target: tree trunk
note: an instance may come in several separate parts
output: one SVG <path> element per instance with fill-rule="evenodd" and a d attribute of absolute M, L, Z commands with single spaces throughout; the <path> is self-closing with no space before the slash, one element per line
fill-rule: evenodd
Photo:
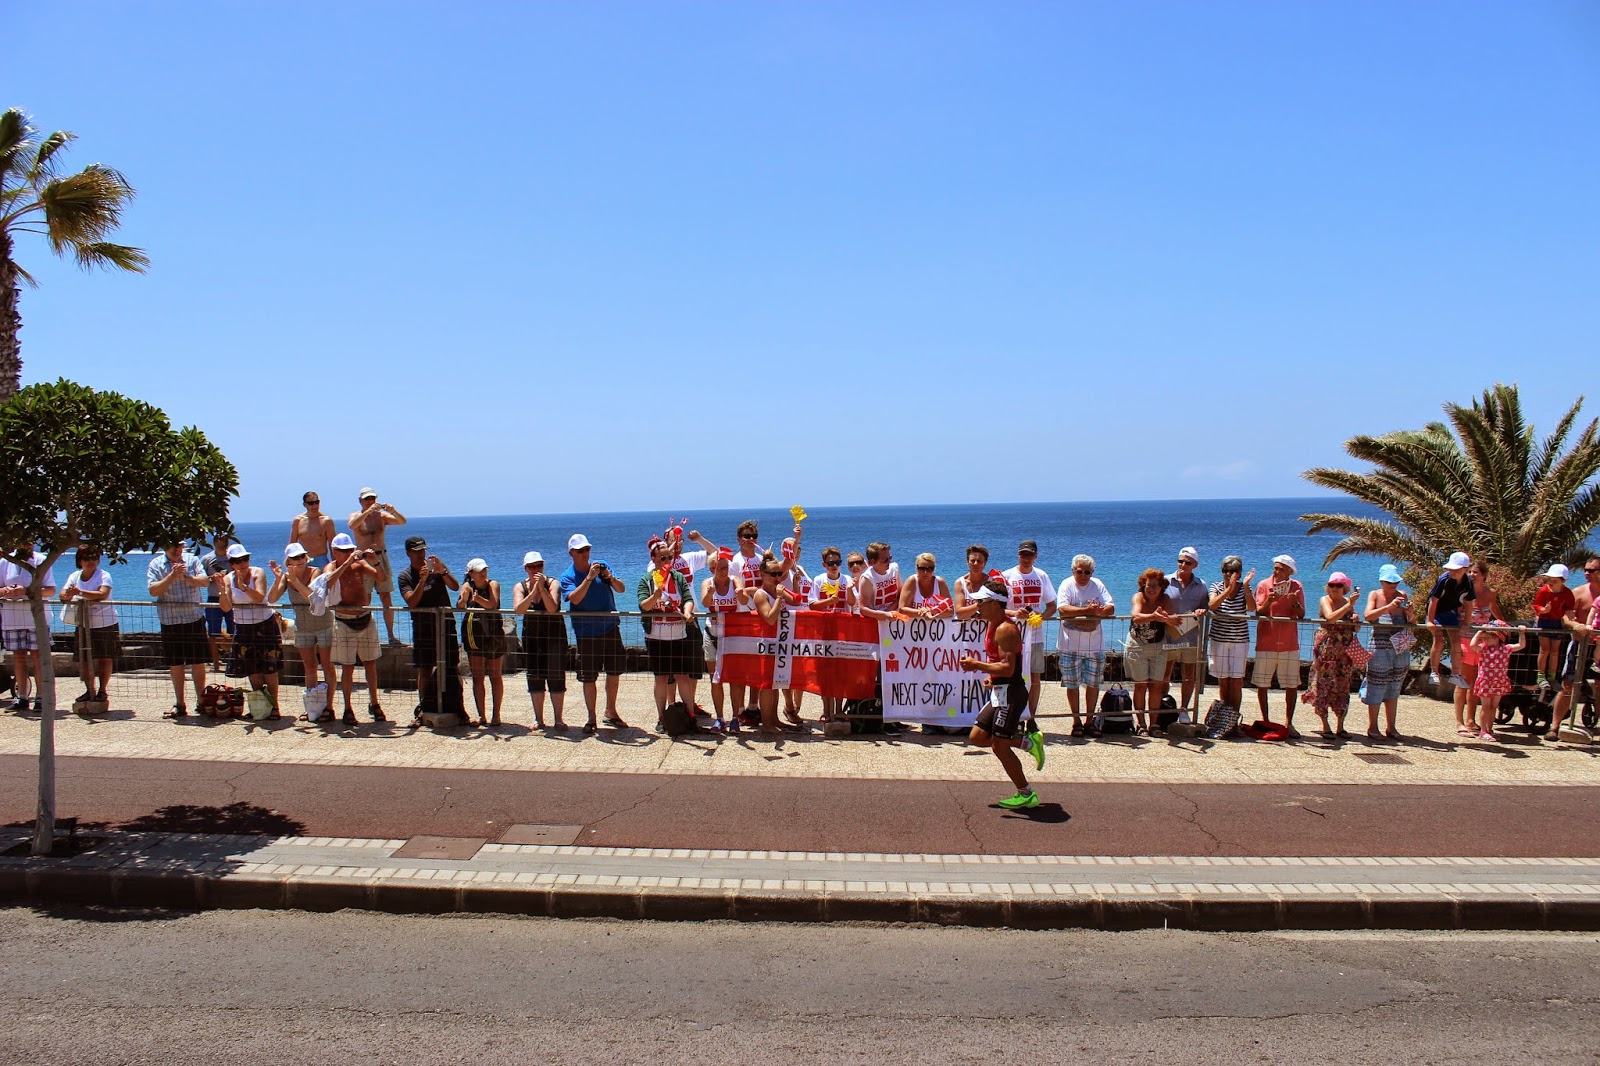
<path fill-rule="evenodd" d="M 19 389 L 22 363 L 20 337 L 21 321 L 19 309 L 20 292 L 18 271 L 12 259 L 13 242 L 10 234 L 0 228 L 0 402 L 8 399 Z"/>
<path fill-rule="evenodd" d="M 55 820 L 55 775 L 54 720 L 56 705 L 55 677 L 52 642 L 46 607 L 39 586 L 30 589 L 30 600 L 38 649 L 38 696 L 40 703 L 40 743 L 38 799 L 33 854 L 37 856 L 49 856 L 53 848 Z"/>

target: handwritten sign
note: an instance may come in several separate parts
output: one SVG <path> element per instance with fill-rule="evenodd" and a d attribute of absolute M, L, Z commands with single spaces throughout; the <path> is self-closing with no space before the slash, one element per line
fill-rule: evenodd
<path fill-rule="evenodd" d="M 989 696 L 981 673 L 963 670 L 958 663 L 965 656 L 982 657 L 986 625 L 979 619 L 962 620 L 946 618 L 879 621 L 880 650 L 879 661 L 885 720 L 959 727 L 971 726 Z"/>

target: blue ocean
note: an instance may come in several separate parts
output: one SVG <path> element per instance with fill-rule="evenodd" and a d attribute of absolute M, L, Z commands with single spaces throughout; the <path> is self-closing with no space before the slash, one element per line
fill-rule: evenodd
<path fill-rule="evenodd" d="M 1078 553 L 1092 555 L 1122 614 L 1131 599 L 1138 573 L 1150 565 L 1172 573 L 1179 548 L 1194 545 L 1202 559 L 1200 574 L 1209 582 L 1217 579 L 1220 560 L 1236 553 L 1265 577 L 1274 554 L 1289 553 L 1297 559 L 1300 578 L 1313 596 L 1326 580 L 1323 558 L 1339 538 L 1331 533 L 1308 537 L 1301 515 L 1315 510 L 1373 514 L 1356 501 L 1339 498 L 1310 498 L 847 507 L 806 506 L 801 563 L 813 574 L 821 572 L 820 551 L 827 545 L 861 551 L 870 540 L 887 541 L 904 573 L 911 574 L 913 557 L 924 550 L 937 556 L 939 575 L 951 580 L 965 571 L 965 549 L 971 543 L 983 543 L 991 552 L 991 566 L 1002 570 L 1015 564 L 1018 541 L 1031 538 L 1039 543 L 1038 564 L 1058 582 L 1069 578 L 1071 558 Z M 564 548 L 571 533 L 582 532 L 594 543 L 593 558 L 607 560 L 628 587 L 618 598 L 621 609 L 634 609 L 633 586 L 648 564 L 646 541 L 667 526 L 670 515 L 653 511 L 564 514 L 438 517 L 417 518 L 388 532 L 397 569 L 405 564 L 402 543 L 406 535 L 421 534 L 459 578 L 470 558 L 484 557 L 508 607 L 525 551 L 538 550 L 547 558 L 547 572 L 556 576 L 570 563 Z M 788 509 L 702 511 L 682 523 L 719 544 L 736 545 L 735 527 L 746 518 L 759 522 L 764 545 L 775 546 L 793 527 Z M 237 531 L 259 566 L 281 557 L 290 514 L 273 523 L 242 523 Z M 1339 562 L 1363 588 L 1375 588 L 1378 559 L 1350 558 Z M 116 574 L 118 600 L 142 593 L 143 557 L 133 558 L 140 576 Z M 636 622 L 623 630 L 632 644 L 642 641 Z"/>

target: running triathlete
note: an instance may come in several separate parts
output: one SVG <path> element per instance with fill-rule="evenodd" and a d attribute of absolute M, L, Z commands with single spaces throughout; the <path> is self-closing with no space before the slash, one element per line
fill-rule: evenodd
<path fill-rule="evenodd" d="M 1015 794 L 999 801 L 999 807 L 1014 810 L 1038 807 L 1040 799 L 1029 783 L 1015 749 L 1026 748 L 1034 758 L 1037 770 L 1042 770 L 1046 758 L 1042 736 L 1029 720 L 1025 737 L 1018 737 L 1027 707 L 1028 685 L 1021 668 L 1022 635 L 1018 626 L 1006 617 L 1010 593 L 1006 582 L 992 579 L 970 596 L 979 606 L 978 616 L 987 624 L 983 659 L 968 656 L 959 660 L 961 668 L 983 672 L 991 696 L 970 732 L 970 744 L 991 749 L 1017 790 Z"/>

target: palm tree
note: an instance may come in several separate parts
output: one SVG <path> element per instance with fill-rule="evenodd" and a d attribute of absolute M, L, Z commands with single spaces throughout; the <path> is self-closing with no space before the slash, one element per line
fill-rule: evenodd
<path fill-rule="evenodd" d="M 20 386 L 21 369 L 19 280 L 35 286 L 35 281 L 12 257 L 17 233 L 43 233 L 55 254 L 71 253 L 82 268 L 112 267 L 141 273 L 149 264 L 148 256 L 140 249 L 108 242 L 104 239 L 117 229 L 123 209 L 136 192 L 118 170 L 95 163 L 75 174 L 59 176 L 55 156 L 76 138 L 71 132 L 56 131 L 40 139 L 23 111 L 11 108 L 0 115 L 0 401 L 9 398 Z"/>
<path fill-rule="evenodd" d="M 1387 518 L 1318 513 L 1301 515 L 1313 533 L 1329 530 L 1345 535 L 1327 555 L 1324 566 L 1345 555 L 1374 553 L 1414 567 L 1416 573 L 1432 575 L 1452 550 L 1463 550 L 1513 576 L 1527 579 L 1579 550 L 1600 519 L 1600 433 L 1592 420 L 1569 449 L 1565 450 L 1584 400 L 1580 396 L 1542 443 L 1523 418 L 1517 385 L 1496 384 L 1468 407 L 1444 405 L 1449 424 L 1434 422 L 1419 431 L 1399 431 L 1377 437 L 1356 436 L 1345 443 L 1348 454 L 1374 466 L 1368 474 L 1320 467 L 1302 475 L 1315 484 L 1342 491 L 1388 514 Z"/>

